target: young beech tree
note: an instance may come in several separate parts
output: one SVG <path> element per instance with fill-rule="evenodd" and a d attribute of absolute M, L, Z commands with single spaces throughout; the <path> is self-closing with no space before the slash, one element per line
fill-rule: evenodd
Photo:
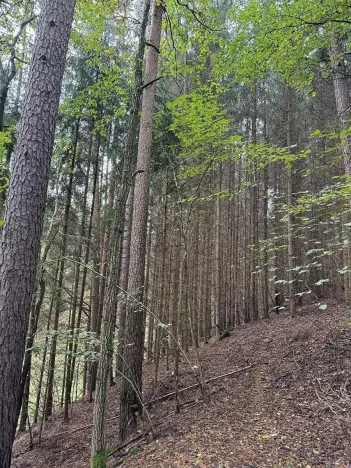
<path fill-rule="evenodd" d="M 11 452 L 16 429 L 18 408 L 21 397 L 20 392 L 21 370 L 25 346 L 25 342 L 35 278 L 36 267 L 42 229 L 50 164 L 53 146 L 56 116 L 58 107 L 66 54 L 75 4 L 75 0 L 44 0 L 40 17 L 28 79 L 27 90 L 20 121 L 17 145 L 14 155 L 4 225 L 0 247 L 0 468 L 10 468 Z"/>

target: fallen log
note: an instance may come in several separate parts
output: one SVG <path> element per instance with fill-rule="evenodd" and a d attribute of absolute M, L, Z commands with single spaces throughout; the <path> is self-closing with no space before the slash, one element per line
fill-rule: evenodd
<path fill-rule="evenodd" d="M 227 377 L 234 375 L 246 370 L 253 368 L 257 364 L 251 364 L 251 365 L 231 371 L 227 373 L 214 377 L 208 379 L 203 383 L 207 384 L 221 379 Z M 67 431 L 49 435 L 43 438 L 47 440 L 54 437 L 65 435 L 69 435 L 90 428 L 94 425 L 88 424 L 77 428 L 71 431 Z M 143 406 L 147 407 L 155 403 L 166 399 L 175 395 L 176 391 L 174 391 L 167 394 L 149 401 Z M 178 394 L 198 387 L 201 384 L 197 383 L 190 386 L 180 389 L 179 388 Z M 107 422 L 111 421 L 117 418 L 119 414 L 107 419 Z"/>
<path fill-rule="evenodd" d="M 243 371 L 248 370 L 254 367 L 257 364 L 252 364 L 250 365 L 224 374 L 205 380 L 205 382 L 203 383 L 207 384 L 220 379 L 234 375 Z M 145 403 L 145 407 L 151 405 L 156 402 L 164 400 L 175 395 L 176 391 L 174 391 L 167 394 L 149 401 L 149 402 Z M 178 393 L 180 393 L 196 388 L 201 384 L 197 383 L 192 385 L 178 390 Z"/>

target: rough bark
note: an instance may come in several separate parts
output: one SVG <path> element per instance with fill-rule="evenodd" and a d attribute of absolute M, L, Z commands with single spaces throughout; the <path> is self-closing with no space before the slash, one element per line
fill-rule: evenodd
<path fill-rule="evenodd" d="M 129 300 L 127 306 L 127 319 L 125 337 L 126 346 L 124 359 L 125 365 L 124 370 L 125 378 L 122 383 L 120 410 L 120 438 L 122 442 L 137 428 L 137 415 L 141 413 L 141 387 L 143 348 L 143 320 L 144 314 L 141 305 L 143 298 L 148 208 L 149 179 L 152 139 L 154 105 L 155 101 L 156 83 L 163 13 L 164 9 L 163 5 L 155 5 L 153 15 L 150 37 L 150 45 L 148 49 L 142 104 L 142 113 L 140 127 L 137 164 L 137 171 L 141 171 L 136 175 L 134 195 L 132 231 L 128 292 L 134 299 Z"/>
<path fill-rule="evenodd" d="M 93 419 L 94 423 L 92 437 L 91 462 L 92 468 L 106 468 L 106 441 L 105 437 L 106 427 L 107 397 L 107 387 L 113 356 L 113 341 L 116 319 L 118 288 L 118 277 L 120 262 L 119 256 L 121 249 L 121 245 L 125 215 L 125 208 L 128 196 L 132 183 L 132 172 L 134 164 L 135 130 L 138 124 L 138 116 L 141 92 L 142 66 L 145 48 L 145 34 L 151 1 L 145 0 L 143 20 L 140 31 L 140 38 L 138 52 L 136 58 L 134 92 L 132 96 L 131 117 L 128 126 L 129 130 L 125 147 L 122 175 L 119 188 L 116 193 L 114 222 L 111 232 L 109 255 L 109 272 L 102 320 L 101 335 L 101 353 L 98 367 Z"/>
<path fill-rule="evenodd" d="M 68 42 L 75 4 L 75 0 L 45 0 L 42 7 L 28 79 L 27 91 L 19 127 L 18 143 L 14 154 L 10 185 L 0 248 L 0 464 L 1 468 L 10 468 L 12 446 L 15 434 L 17 414 L 20 392 L 21 372 L 26 336 L 35 281 L 35 274 L 42 230 L 50 165 L 54 138 L 55 124 Z"/>

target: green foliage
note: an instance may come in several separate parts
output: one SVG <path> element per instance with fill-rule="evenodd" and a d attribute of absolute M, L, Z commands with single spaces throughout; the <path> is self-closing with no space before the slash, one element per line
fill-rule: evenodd
<path fill-rule="evenodd" d="M 113 354 L 114 349 L 114 345 L 113 340 L 111 340 L 106 342 L 106 348 L 109 353 Z"/>
<path fill-rule="evenodd" d="M 107 464 L 107 455 L 105 451 L 98 451 L 92 456 L 91 463 L 91 468 L 106 468 Z"/>
<path fill-rule="evenodd" d="M 94 121 L 94 131 L 106 137 L 109 123 L 125 113 L 129 91 L 126 86 L 128 82 L 131 69 L 125 66 L 131 58 L 131 52 L 118 47 L 115 38 L 123 37 L 127 31 L 126 26 L 122 20 L 112 22 L 110 18 L 115 15 L 118 5 L 118 1 L 100 2 L 89 0 L 79 4 L 72 33 L 71 46 L 76 52 L 80 58 L 76 67 L 80 72 L 80 76 L 78 84 L 78 91 L 71 97 L 67 97 L 61 106 L 59 113 L 69 119 L 84 119 Z"/>
<path fill-rule="evenodd" d="M 131 457 L 136 456 L 140 453 L 142 452 L 142 448 L 140 447 L 133 447 L 133 449 L 132 447 L 128 453 L 128 457 Z"/>
<path fill-rule="evenodd" d="M 12 144 L 12 140 L 11 135 L 13 128 L 11 128 L 5 131 L 0 132 L 0 194 L 4 193 L 7 189 L 8 185 L 8 164 L 7 159 L 8 147 Z M 0 217 L 0 228 L 3 224 L 3 221 Z"/>
<path fill-rule="evenodd" d="M 190 8 L 175 1 L 167 2 L 167 16 L 168 20 L 166 28 L 167 33 L 163 43 L 162 48 L 167 59 L 161 62 L 161 75 L 166 76 L 178 77 L 181 74 L 191 76 L 193 82 L 199 85 L 203 84 L 203 75 L 211 74 L 209 65 L 212 61 L 215 53 L 220 45 L 222 36 L 225 29 L 225 6 L 219 8 L 213 4 L 213 0 L 202 0 Z"/>
<path fill-rule="evenodd" d="M 198 88 L 191 93 L 181 95 L 172 102 L 168 103 L 168 107 L 171 112 L 173 121 L 170 126 L 170 130 L 174 132 L 179 141 L 180 155 L 187 163 L 183 174 L 185 178 L 194 177 L 208 171 L 213 170 L 215 161 L 222 161 L 228 159 L 232 153 L 235 146 L 241 140 L 241 136 L 230 136 L 230 122 L 218 101 L 218 90 L 216 85 L 212 83 L 207 86 L 202 86 Z"/>
<path fill-rule="evenodd" d="M 234 79 L 240 82 L 254 84 L 261 80 L 270 70 L 274 70 L 287 84 L 298 88 L 311 87 L 316 67 L 320 64 L 326 68 L 326 63 L 320 60 L 319 51 L 327 50 L 341 39 L 347 37 L 349 26 L 345 20 L 348 16 L 348 7 L 345 2 L 328 0 L 322 2 L 315 0 L 307 3 L 301 0 L 285 2 L 249 0 L 243 4 L 240 0 L 233 2 L 229 15 L 231 27 L 231 40 L 222 42 L 222 52 L 216 57 L 216 72 L 220 77 L 233 72 Z"/>
<path fill-rule="evenodd" d="M 12 129 L 8 129 L 8 130 L 0 132 L 0 164 L 4 164 L 6 160 L 7 152 L 7 147 L 11 142 L 11 133 Z"/>

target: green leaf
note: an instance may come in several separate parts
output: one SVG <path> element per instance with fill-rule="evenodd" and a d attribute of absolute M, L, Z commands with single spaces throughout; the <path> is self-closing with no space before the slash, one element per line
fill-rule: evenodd
<path fill-rule="evenodd" d="M 330 281 L 329 279 L 320 279 L 319 281 L 315 283 L 318 287 L 319 286 Z"/>

